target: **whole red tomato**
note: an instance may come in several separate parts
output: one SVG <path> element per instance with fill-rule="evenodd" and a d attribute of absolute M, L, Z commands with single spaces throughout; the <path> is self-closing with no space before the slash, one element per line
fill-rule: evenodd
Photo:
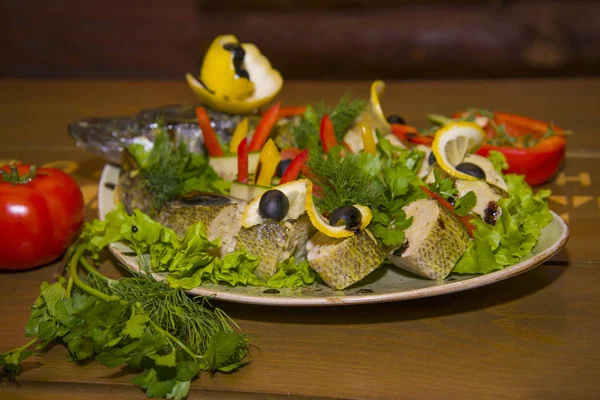
<path fill-rule="evenodd" d="M 61 170 L 50 168 L 38 168 L 22 165 L 0 167 L 0 195 L 0 269 L 16 270 L 31 268 L 46 264 L 58 258 L 76 238 L 82 225 L 84 217 L 84 204 L 82 192 L 74 179 Z"/>

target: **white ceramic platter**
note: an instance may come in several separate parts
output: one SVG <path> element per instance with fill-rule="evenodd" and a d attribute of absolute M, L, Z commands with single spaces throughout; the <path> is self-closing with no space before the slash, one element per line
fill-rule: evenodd
<path fill-rule="evenodd" d="M 520 263 L 486 275 L 472 275 L 468 276 L 452 274 L 443 281 L 433 281 L 421 278 L 393 267 L 384 266 L 372 273 L 362 281 L 342 291 L 338 291 L 321 284 L 315 284 L 299 288 L 289 288 L 275 289 L 262 287 L 244 286 L 232 287 L 225 285 L 206 284 L 187 292 L 194 295 L 212 297 L 220 300 L 243 303 L 285 306 L 313 306 L 376 303 L 427 297 L 473 289 L 509 278 L 530 270 L 548 260 L 562 248 L 568 239 L 569 231 L 565 222 L 553 212 L 553 220 L 542 232 L 538 243 L 531 253 Z M 117 184 L 120 171 L 119 167 L 108 164 L 104 169 L 100 180 L 98 198 L 100 220 L 115 207 L 114 190 Z M 133 271 L 139 270 L 136 256 L 131 256 L 132 251 L 126 246 L 118 243 L 109 245 L 110 250 L 118 260 Z M 161 275 L 155 274 L 156 278 L 163 279 Z"/>

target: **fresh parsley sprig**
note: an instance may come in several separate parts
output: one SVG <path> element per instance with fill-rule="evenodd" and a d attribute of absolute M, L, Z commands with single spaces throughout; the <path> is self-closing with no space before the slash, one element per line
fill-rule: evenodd
<path fill-rule="evenodd" d="M 25 329 L 26 336 L 35 338 L 23 346 L 0 355 L 0 363 L 5 373 L 14 374 L 20 372 L 19 364 L 36 351 L 43 351 L 52 341 L 59 340 L 68 348 L 71 360 L 77 362 L 94 359 L 111 368 L 127 366 L 143 372 L 132 381 L 146 390 L 147 396 L 182 399 L 187 396 L 191 382 L 200 372 L 233 371 L 249 362 L 249 338 L 238 331 L 238 326 L 222 311 L 211 306 L 206 299 L 188 297 L 181 288 L 173 288 L 147 274 L 117 279 L 110 279 L 102 275 L 89 263 L 88 258 L 94 259 L 105 243 L 99 243 L 96 236 L 86 238 L 84 234 L 83 239 L 77 244 L 68 261 L 69 280 L 61 277 L 54 283 L 43 282 L 39 297 L 31 308 L 31 315 Z M 81 270 L 87 272 L 85 279 L 80 276 Z"/>

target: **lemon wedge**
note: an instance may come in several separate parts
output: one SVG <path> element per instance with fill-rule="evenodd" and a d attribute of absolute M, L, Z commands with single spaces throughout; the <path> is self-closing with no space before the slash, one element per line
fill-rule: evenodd
<path fill-rule="evenodd" d="M 308 179 L 301 179 L 277 186 L 269 189 L 271 190 L 275 189 L 281 191 L 287 198 L 289 202 L 289 208 L 283 220 L 294 220 L 299 218 L 306 210 L 306 197 L 308 188 L 308 184 L 312 184 Z M 262 194 L 252 200 L 245 208 L 242 215 L 242 226 L 245 228 L 251 228 L 251 227 L 265 222 L 267 220 L 261 216 L 259 210 L 259 205 Z"/>
<path fill-rule="evenodd" d="M 483 142 L 485 137 L 485 133 L 479 125 L 471 122 L 453 122 L 446 125 L 437 131 L 432 146 L 432 150 L 436 158 L 438 164 L 444 172 L 457 179 L 473 180 L 477 180 L 477 178 L 457 170 L 455 167 L 462 162 L 466 154 L 475 152 Z"/>
<path fill-rule="evenodd" d="M 368 207 L 361 205 L 353 205 L 361 212 L 361 225 L 354 230 L 349 230 L 344 226 L 331 226 L 327 220 L 320 214 L 313 200 L 313 183 L 307 180 L 306 203 L 305 208 L 314 227 L 319 231 L 327 236 L 335 238 L 343 238 L 350 237 L 363 230 L 368 226 L 372 219 L 372 213 Z"/>
<path fill-rule="evenodd" d="M 190 87 L 203 102 L 217 110 L 230 113 L 247 113 L 273 100 L 283 86 L 283 80 L 280 73 L 272 67 L 269 61 L 254 44 L 246 43 L 240 43 L 234 35 L 223 35 L 216 38 L 212 43 L 204 58 L 200 73 L 200 79 L 196 79 L 192 74 L 186 74 L 186 79 Z"/>

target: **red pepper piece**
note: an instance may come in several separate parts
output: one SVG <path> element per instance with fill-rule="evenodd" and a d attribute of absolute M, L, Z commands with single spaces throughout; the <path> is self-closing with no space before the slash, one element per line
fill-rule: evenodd
<path fill-rule="evenodd" d="M 278 113 L 277 115 L 277 119 L 299 115 L 300 115 L 304 114 L 306 110 L 306 106 L 294 106 L 292 107 L 284 107 L 280 108 Z"/>
<path fill-rule="evenodd" d="M 197 107 L 195 111 L 200 128 L 202 132 L 203 137 L 205 146 L 209 155 L 213 157 L 222 156 L 224 154 L 216 134 L 210 123 L 210 119 L 204 107 Z"/>
<path fill-rule="evenodd" d="M 277 120 L 278 113 L 280 108 L 280 102 L 278 102 L 265 112 L 262 117 L 255 131 L 249 146 L 248 151 L 253 152 L 261 150 L 262 148 L 269 138 L 271 132 Z"/>
<path fill-rule="evenodd" d="M 282 149 L 280 153 L 281 155 L 281 159 L 284 160 L 296 158 L 295 157 L 299 154 L 304 150 L 293 147 L 289 147 L 289 148 Z"/>
<path fill-rule="evenodd" d="M 331 120 L 327 114 L 325 114 L 322 119 L 320 126 L 320 137 L 322 144 L 324 152 L 328 153 L 330 149 L 338 145 L 335 135 L 334 127 Z"/>
<path fill-rule="evenodd" d="M 243 183 L 248 183 L 248 175 L 249 171 L 248 166 L 249 163 L 248 158 L 248 151 L 247 140 L 245 137 L 238 146 L 237 151 L 238 161 L 237 159 L 238 171 L 238 182 Z"/>
<path fill-rule="evenodd" d="M 294 158 L 288 167 L 285 171 L 280 181 L 280 185 L 297 179 L 305 164 L 308 158 L 309 154 L 309 150 L 304 150 Z"/>
<path fill-rule="evenodd" d="M 454 213 L 454 206 L 449 202 L 438 194 L 431 191 L 427 188 L 421 185 L 420 188 L 431 198 L 438 201 L 440 205 L 446 209 L 450 212 L 464 225 L 467 230 L 469 236 L 473 237 L 473 231 L 475 230 L 475 226 L 470 222 L 471 217 L 467 216 L 459 216 Z"/>
<path fill-rule="evenodd" d="M 408 142 L 419 144 L 431 145 L 433 141 L 433 136 L 426 136 L 419 134 L 416 128 L 408 125 L 398 124 L 391 124 L 390 126 L 393 134 L 402 142 L 406 145 Z"/>
<path fill-rule="evenodd" d="M 541 141 L 538 145 L 528 148 L 522 148 L 503 146 L 501 147 L 484 144 L 476 153 L 486 157 L 490 151 L 497 151 L 503 153 L 509 166 L 508 170 L 504 172 L 525 175 L 525 180 L 528 184 L 533 186 L 541 184 L 549 180 L 555 175 L 559 168 L 565 152 L 566 144 L 566 139 L 562 136 L 554 136 Z"/>
<path fill-rule="evenodd" d="M 495 146 L 484 143 L 476 153 L 486 157 L 490 151 L 497 151 L 503 153 L 510 168 L 505 173 L 523 174 L 527 183 L 533 186 L 541 184 L 551 179 L 557 172 L 563 159 L 567 142 L 562 129 L 556 125 L 552 127 L 557 135 L 541 139 L 550 127 L 550 123 L 515 114 L 499 112 L 494 112 L 492 121 L 498 126 L 503 124 L 508 135 L 519 138 L 529 134 L 540 141 L 532 147 L 523 147 L 520 142 L 513 146 Z M 484 127 L 489 138 L 493 138 L 496 133 L 491 123 Z M 459 117 L 465 113 L 456 113 L 455 116 Z"/>

